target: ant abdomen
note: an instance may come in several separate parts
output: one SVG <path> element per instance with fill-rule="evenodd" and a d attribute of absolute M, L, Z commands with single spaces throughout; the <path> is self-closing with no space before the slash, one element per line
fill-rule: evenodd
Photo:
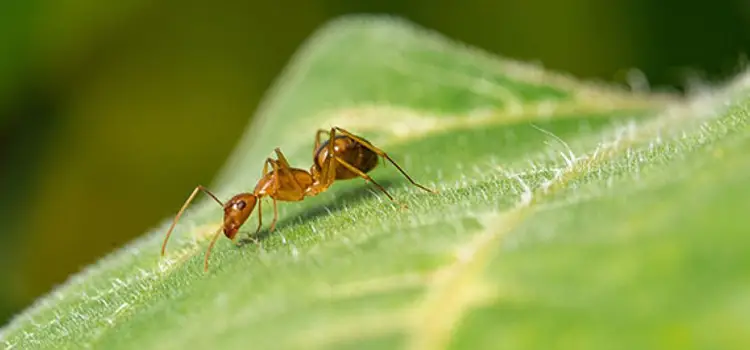
<path fill-rule="evenodd" d="M 334 154 L 335 158 L 341 159 L 363 173 L 367 173 L 374 169 L 378 164 L 378 155 L 374 152 L 360 143 L 349 137 L 344 135 L 335 136 L 334 143 Z M 327 140 L 318 147 L 314 161 L 318 168 L 321 170 L 326 160 L 332 158 L 329 154 L 329 141 Z M 355 178 L 359 178 L 362 176 L 340 165 L 336 170 L 335 180 L 342 180 Z"/>

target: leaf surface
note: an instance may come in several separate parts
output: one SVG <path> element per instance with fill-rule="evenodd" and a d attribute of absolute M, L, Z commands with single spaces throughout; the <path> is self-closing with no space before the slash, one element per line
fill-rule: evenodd
<path fill-rule="evenodd" d="M 221 208 L 204 197 L 179 222 L 165 258 L 159 258 L 159 246 L 170 220 L 79 274 L 4 327 L 1 340 L 10 348 L 77 349 L 85 346 L 106 349 L 382 348 L 386 349 L 573 348 L 582 349 L 747 348 L 749 341 L 750 286 L 747 223 L 750 165 L 747 91 L 750 79 L 743 75 L 728 85 L 685 98 L 582 82 L 541 68 L 494 57 L 397 20 L 357 17 L 336 21 L 316 34 L 295 58 L 272 91 L 212 189 L 223 199 L 255 187 L 265 159 L 279 146 L 295 168 L 310 168 L 315 129 L 339 126 L 363 136 L 392 156 L 416 181 L 440 191 L 436 196 L 412 186 L 391 164 L 381 165 L 370 175 L 410 209 L 403 210 L 361 179 L 342 181 L 323 194 L 297 203 L 280 203 L 280 221 L 275 233 L 261 232 L 260 243 L 237 246 L 222 238 L 212 253 L 209 273 L 203 274 L 203 255 L 210 235 L 221 224 Z M 242 230 L 245 235 L 255 230 L 255 213 Z M 270 201 L 264 203 L 266 226 L 272 215 Z"/>

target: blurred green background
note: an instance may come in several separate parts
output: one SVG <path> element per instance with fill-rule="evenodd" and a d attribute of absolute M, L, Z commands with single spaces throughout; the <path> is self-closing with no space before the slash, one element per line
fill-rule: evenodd
<path fill-rule="evenodd" d="M 682 90 L 691 79 L 718 80 L 730 77 L 744 66 L 744 54 L 750 47 L 750 2 L 743 0 L 689 1 L 667 0 L 633 0 L 419 1 L 290 0 L 275 2 L 220 0 L 212 2 L 153 0 L 121 0 L 114 2 L 87 0 L 0 1 L 0 252 L 0 318 L 4 321 L 74 272 L 174 214 L 196 184 L 208 184 L 235 145 L 266 90 L 300 44 L 322 23 L 348 13 L 381 13 L 401 16 L 451 37 L 510 58 L 543 62 L 546 67 L 600 80 L 625 84 L 630 68 L 640 68 L 653 86 Z"/>

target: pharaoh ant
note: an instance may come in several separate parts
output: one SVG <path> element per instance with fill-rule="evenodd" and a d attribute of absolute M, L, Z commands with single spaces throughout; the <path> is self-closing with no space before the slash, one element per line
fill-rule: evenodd
<path fill-rule="evenodd" d="M 396 201 L 387 190 L 366 174 L 378 166 L 378 157 L 382 157 L 392 163 L 414 186 L 431 193 L 437 193 L 437 191 L 418 184 L 388 155 L 365 139 L 338 127 L 334 127 L 329 130 L 319 129 L 315 135 L 315 144 L 313 150 L 313 164 L 309 171 L 291 167 L 286 158 L 278 147 L 274 149 L 277 159 L 267 158 L 264 164 L 262 175 L 252 193 L 246 192 L 237 194 L 224 203 L 202 185 L 197 186 L 176 215 L 166 234 L 160 254 L 164 256 L 168 240 L 179 218 L 199 192 L 204 192 L 220 205 L 224 211 L 223 225 L 214 234 L 207 249 L 204 262 L 204 271 L 208 271 L 208 262 L 211 251 L 222 231 L 226 237 L 233 241 L 239 229 L 249 217 L 257 204 L 259 208 L 257 234 L 262 226 L 262 208 L 261 199 L 268 196 L 273 200 L 274 217 L 268 231 L 273 232 L 278 218 L 277 201 L 300 201 L 309 196 L 315 196 L 325 191 L 337 180 L 346 180 L 359 177 L 373 184 L 391 200 Z M 321 143 L 321 135 L 328 133 L 328 139 Z"/>

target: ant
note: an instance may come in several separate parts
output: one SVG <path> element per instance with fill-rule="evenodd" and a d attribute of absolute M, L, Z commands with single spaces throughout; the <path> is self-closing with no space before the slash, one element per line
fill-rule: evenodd
<path fill-rule="evenodd" d="M 260 200 L 264 197 L 270 197 L 273 201 L 274 217 L 268 231 L 273 232 L 278 218 L 277 201 L 300 201 L 309 196 L 315 196 L 325 191 L 337 180 L 345 180 L 359 177 L 373 184 L 391 200 L 397 202 L 385 189 L 366 174 L 378 166 L 378 157 L 382 157 L 390 162 L 414 185 L 427 192 L 438 193 L 437 191 L 418 184 L 392 159 L 382 150 L 374 146 L 370 142 L 339 127 L 334 127 L 329 130 L 319 129 L 316 133 L 313 154 L 313 164 L 309 171 L 291 167 L 286 158 L 279 148 L 275 148 L 277 159 L 267 158 L 264 164 L 262 176 L 252 193 L 246 192 L 237 194 L 224 203 L 202 185 L 197 186 L 177 214 L 167 233 L 162 246 L 161 255 L 164 256 L 167 242 L 179 218 L 200 191 L 206 193 L 224 209 L 224 217 L 222 226 L 213 236 L 205 254 L 204 271 L 208 271 L 208 262 L 211 251 L 221 232 L 233 242 L 239 229 L 249 217 L 257 204 L 259 209 L 256 236 L 262 227 L 262 205 Z M 328 133 L 328 139 L 321 143 L 321 135 Z"/>

